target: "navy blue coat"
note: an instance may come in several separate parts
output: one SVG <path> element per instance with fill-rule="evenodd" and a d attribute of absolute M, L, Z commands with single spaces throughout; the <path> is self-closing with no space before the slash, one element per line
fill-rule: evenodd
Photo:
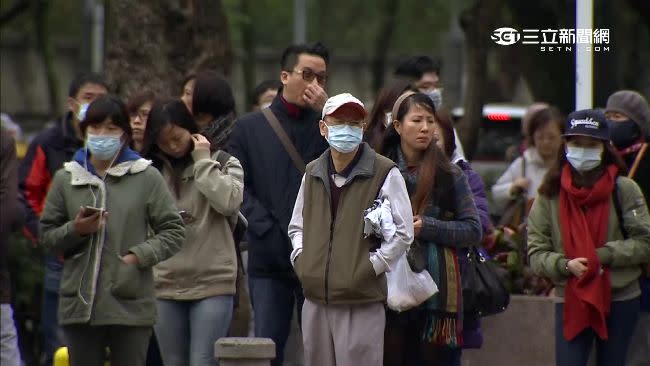
<path fill-rule="evenodd" d="M 248 242 L 249 248 L 248 271 L 251 276 L 294 279 L 294 274 L 289 259 L 292 247 L 287 233 L 295 202 L 303 175 L 294 165 L 289 155 L 261 112 L 254 112 L 242 116 L 236 123 L 229 140 L 228 151 L 240 161 L 244 171 L 244 200 L 241 211 L 248 220 Z M 319 157 L 328 147 L 326 140 L 320 135 L 318 123 L 321 118 L 320 113 L 309 109 L 301 109 L 299 118 L 290 118 L 286 107 L 281 100 L 281 90 L 270 106 L 306 164 Z"/>

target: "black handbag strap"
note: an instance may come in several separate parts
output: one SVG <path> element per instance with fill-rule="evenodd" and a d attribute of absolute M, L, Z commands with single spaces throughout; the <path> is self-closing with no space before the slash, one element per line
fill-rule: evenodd
<path fill-rule="evenodd" d="M 296 168 L 302 173 L 304 173 L 306 169 L 306 165 L 292 142 L 284 129 L 275 115 L 268 106 L 267 108 L 262 109 L 262 112 L 266 118 L 269 124 L 272 128 L 292 160 Z"/>

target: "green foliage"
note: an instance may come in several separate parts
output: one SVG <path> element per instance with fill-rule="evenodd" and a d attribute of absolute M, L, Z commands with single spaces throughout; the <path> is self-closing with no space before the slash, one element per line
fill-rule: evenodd
<path fill-rule="evenodd" d="M 50 37 L 80 38 L 83 19 L 83 0 L 74 0 L 54 1 L 50 0 L 49 9 L 47 18 L 49 33 Z M 16 33 L 28 35 L 34 39 L 36 28 L 34 22 L 35 13 L 33 4 L 25 11 L 10 21 L 2 31 L 9 30 Z M 4 13 L 11 8 L 15 0 L 0 0 L 0 13 Z M 39 0 L 47 2 L 47 0 Z"/>
<path fill-rule="evenodd" d="M 10 273 L 14 287 L 15 304 L 24 306 L 26 308 L 40 307 L 40 304 L 34 304 L 35 299 L 33 295 L 40 293 L 43 283 L 44 270 L 43 269 L 42 259 L 44 255 L 44 248 L 35 246 L 27 239 L 22 235 L 17 233 L 10 236 L 9 243 L 9 252 L 8 256 Z"/>
<path fill-rule="evenodd" d="M 307 29 L 308 41 L 320 40 L 333 48 L 353 51 L 360 55 L 371 53 L 376 42 L 375 38 L 381 22 L 387 15 L 381 1 L 363 0 L 307 0 Z M 233 44 L 236 49 L 242 47 L 241 26 L 252 25 L 257 46 L 263 48 L 282 48 L 293 41 L 293 0 L 249 0 L 251 9 L 250 14 L 245 13 L 241 6 L 242 0 L 222 0 L 229 22 Z M 390 47 L 396 54 L 412 54 L 417 52 L 432 53 L 437 48 L 441 34 L 448 30 L 450 19 L 450 7 L 449 2 L 438 0 L 401 0 L 399 4 L 399 10 L 396 16 L 396 27 Z"/>
<path fill-rule="evenodd" d="M 489 252 L 493 259 L 503 270 L 505 284 L 509 291 L 514 294 L 537 295 L 548 295 L 553 286 L 550 280 L 533 274 L 527 261 L 526 244 L 526 236 L 525 225 L 522 225 L 517 231 L 507 228 L 500 227 L 495 229 L 489 239 Z"/>

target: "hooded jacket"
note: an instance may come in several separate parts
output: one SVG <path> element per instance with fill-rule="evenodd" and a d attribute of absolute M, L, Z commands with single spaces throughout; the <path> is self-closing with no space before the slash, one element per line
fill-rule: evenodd
<path fill-rule="evenodd" d="M 41 218 L 40 241 L 46 247 L 63 256 L 64 260 L 60 289 L 59 312 L 59 321 L 61 325 L 73 324 L 150 326 L 155 323 L 156 317 L 152 271 L 151 267 L 179 251 L 185 237 L 185 230 L 170 193 L 160 173 L 131 149 L 122 150 L 115 164 L 107 170 L 105 180 L 98 178 L 83 149 L 78 150 L 73 159 L 54 175 Z M 109 214 L 102 229 L 93 235 L 81 236 L 74 230 L 74 218 L 82 206 L 92 206 L 106 210 Z M 130 253 L 135 254 L 139 261 L 138 266 L 124 263 L 120 257 Z M 149 235 L 149 227 L 154 234 Z"/>

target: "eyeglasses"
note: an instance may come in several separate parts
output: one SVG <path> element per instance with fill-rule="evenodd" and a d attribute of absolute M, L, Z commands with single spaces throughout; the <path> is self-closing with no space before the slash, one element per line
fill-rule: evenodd
<path fill-rule="evenodd" d="M 299 74 L 301 74 L 303 80 L 309 82 L 313 81 L 315 77 L 317 80 L 318 84 L 323 85 L 327 82 L 327 75 L 324 73 L 315 73 L 312 69 L 308 68 L 304 68 L 303 70 L 293 70 L 292 72 Z"/>

